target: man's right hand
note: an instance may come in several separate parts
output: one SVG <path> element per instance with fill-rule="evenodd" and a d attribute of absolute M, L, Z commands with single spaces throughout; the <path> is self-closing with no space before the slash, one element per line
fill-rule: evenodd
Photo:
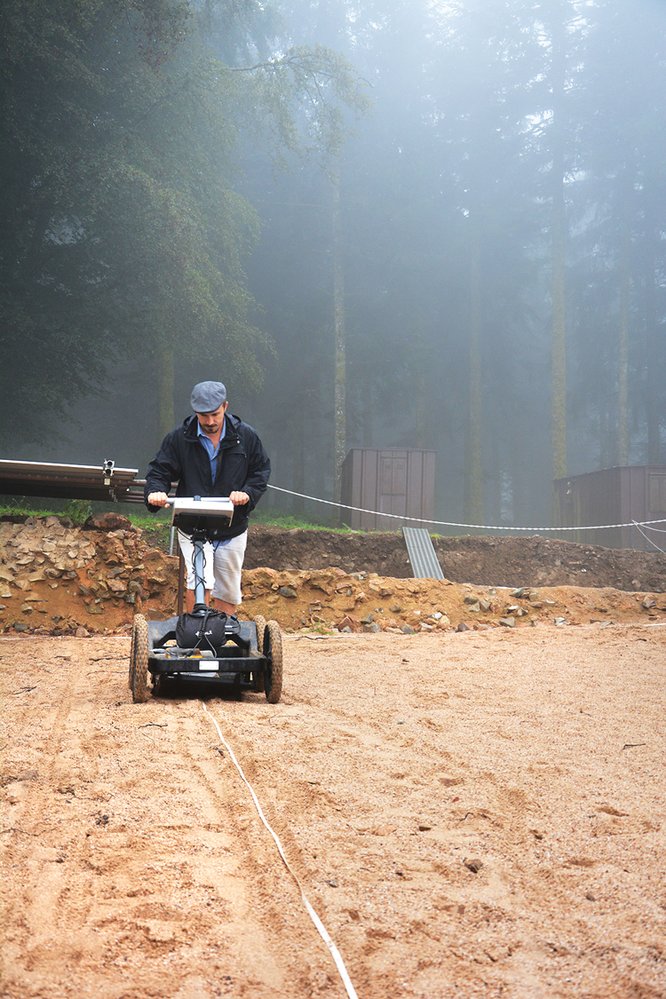
<path fill-rule="evenodd" d="M 148 495 L 147 500 L 148 504 L 152 506 L 163 507 L 167 505 L 169 500 L 168 495 L 164 492 L 153 492 Z"/>

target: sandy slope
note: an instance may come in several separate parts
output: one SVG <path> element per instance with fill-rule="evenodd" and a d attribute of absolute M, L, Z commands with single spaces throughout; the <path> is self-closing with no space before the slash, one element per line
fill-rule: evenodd
<path fill-rule="evenodd" d="M 208 715 L 198 696 L 132 705 L 125 682 L 129 638 L 0 638 L 0 675 L 6 727 L 3 733 L 3 997 L 290 997 L 346 995 L 337 970 L 213 725 L 214 717 L 236 754 L 314 907 L 339 948 L 359 997 L 656 997 L 666 994 L 663 728 L 666 627 L 590 626 L 439 634 L 285 637 L 286 680 L 283 701 L 272 707 L 258 695 L 207 699 Z"/>

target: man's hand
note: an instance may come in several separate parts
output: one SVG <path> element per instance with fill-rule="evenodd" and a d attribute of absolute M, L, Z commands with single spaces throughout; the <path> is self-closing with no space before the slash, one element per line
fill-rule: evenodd
<path fill-rule="evenodd" d="M 166 506 L 168 503 L 168 495 L 163 492 L 155 492 L 149 494 L 147 499 L 149 505 L 153 506 L 162 507 Z"/>
<path fill-rule="evenodd" d="M 230 493 L 229 498 L 234 506 L 239 505 L 244 505 L 249 503 L 250 499 L 249 495 L 242 491 L 235 491 Z"/>

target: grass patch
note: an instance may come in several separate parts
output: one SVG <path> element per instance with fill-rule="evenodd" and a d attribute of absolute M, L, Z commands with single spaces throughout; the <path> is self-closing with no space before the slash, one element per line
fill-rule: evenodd
<path fill-rule="evenodd" d="M 356 533 L 349 527 L 345 525 L 341 527 L 328 524 L 313 523 L 291 515 L 283 515 L 259 512 L 252 515 L 251 522 L 262 526 L 275 527 L 286 530 L 323 531 L 343 534 Z"/>
<path fill-rule="evenodd" d="M 91 514 L 112 511 L 127 517 L 131 523 L 153 538 L 168 541 L 171 524 L 169 511 L 163 511 L 153 514 L 146 512 L 135 512 L 136 506 L 132 504 L 118 504 L 92 503 L 86 500 L 50 501 L 48 507 L 40 505 L 39 501 L 30 504 L 18 501 L 0 505 L 0 517 L 9 518 L 45 517 L 52 516 L 67 518 L 77 525 L 82 526 Z M 251 524 L 278 528 L 284 530 L 322 531 L 342 534 L 357 533 L 347 526 L 342 527 L 310 522 L 294 516 L 258 512 L 251 517 Z"/>

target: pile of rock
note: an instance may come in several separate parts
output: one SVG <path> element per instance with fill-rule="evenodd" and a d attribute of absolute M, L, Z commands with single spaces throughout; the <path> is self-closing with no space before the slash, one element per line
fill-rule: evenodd
<path fill-rule="evenodd" d="M 136 609 L 145 597 L 157 599 L 160 603 L 175 599 L 177 583 L 177 561 L 149 547 L 127 520 L 117 530 L 84 530 L 56 517 L 29 518 L 20 523 L 0 522 L 0 626 L 5 630 L 60 634 L 73 632 L 92 623 L 92 616 L 104 617 L 92 630 L 124 630 Z"/>

